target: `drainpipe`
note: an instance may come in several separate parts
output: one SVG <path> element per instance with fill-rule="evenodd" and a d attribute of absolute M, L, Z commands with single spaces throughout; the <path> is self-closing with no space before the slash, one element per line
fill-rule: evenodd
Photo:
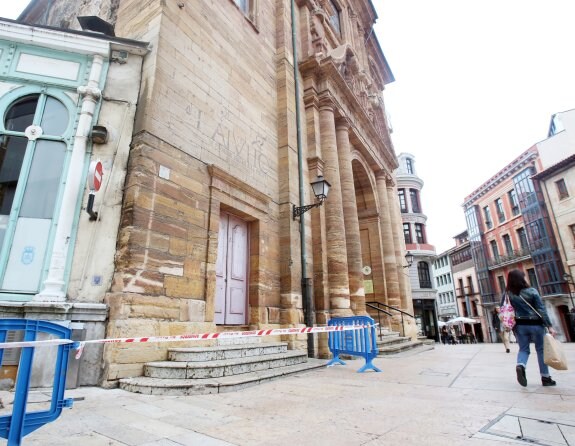
<path fill-rule="evenodd" d="M 291 20 L 292 38 L 293 56 L 294 86 L 296 121 L 297 144 L 298 164 L 299 196 L 300 206 L 303 206 L 305 197 L 304 190 L 303 157 L 302 149 L 301 120 L 301 113 L 299 103 L 299 99 L 300 93 L 299 86 L 296 25 L 295 12 L 295 0 L 291 0 Z M 305 325 L 309 327 L 313 326 L 314 321 L 313 314 L 313 303 L 311 293 L 311 281 L 307 276 L 307 257 L 305 241 L 306 237 L 304 216 L 300 216 L 300 235 L 301 269 L 302 303 L 303 304 L 304 318 Z M 314 341 L 313 334 L 308 333 L 307 337 L 308 357 L 315 357 Z"/>
<path fill-rule="evenodd" d="M 99 86 L 100 79 L 103 69 L 104 60 L 101 55 L 97 54 L 93 56 L 91 71 L 87 85 L 78 87 L 77 91 L 82 99 L 81 108 L 70 161 L 70 167 L 67 177 L 55 236 L 54 245 L 47 278 L 43 284 L 43 290 L 34 297 L 33 301 L 54 301 L 61 302 L 66 300 L 65 283 L 65 271 L 69 249 L 70 234 L 72 230 L 75 212 L 74 212 L 82 187 L 82 171 L 81 166 L 83 166 L 96 105 L 102 95 Z"/>

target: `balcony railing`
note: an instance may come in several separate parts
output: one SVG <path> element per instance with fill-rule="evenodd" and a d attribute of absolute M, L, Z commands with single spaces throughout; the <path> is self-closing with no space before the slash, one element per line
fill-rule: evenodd
<path fill-rule="evenodd" d="M 499 255 L 488 259 L 488 264 L 489 268 L 493 268 L 505 264 L 513 263 L 517 262 L 521 259 L 522 260 L 527 257 L 530 257 L 530 251 L 526 248 L 514 250 L 504 255 Z"/>

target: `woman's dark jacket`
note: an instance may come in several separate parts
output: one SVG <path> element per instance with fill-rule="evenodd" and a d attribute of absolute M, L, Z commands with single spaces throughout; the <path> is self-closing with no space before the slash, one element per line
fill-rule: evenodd
<path fill-rule="evenodd" d="M 520 293 L 521 297 L 509 292 L 508 293 L 511 303 L 515 311 L 516 325 L 543 325 L 550 328 L 552 325 L 544 305 L 540 296 L 536 289 L 531 287 L 529 288 L 522 289 Z M 526 302 L 528 302 L 534 309 L 530 308 Z M 536 314 L 533 309 L 537 310 Z"/>

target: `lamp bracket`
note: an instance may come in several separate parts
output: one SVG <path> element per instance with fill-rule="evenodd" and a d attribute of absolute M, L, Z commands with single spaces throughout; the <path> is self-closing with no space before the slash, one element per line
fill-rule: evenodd
<path fill-rule="evenodd" d="M 312 208 L 321 206 L 323 204 L 323 200 L 320 201 L 314 204 L 301 206 L 302 207 L 297 207 L 293 204 L 293 210 L 292 214 L 293 220 L 300 216 Z"/>

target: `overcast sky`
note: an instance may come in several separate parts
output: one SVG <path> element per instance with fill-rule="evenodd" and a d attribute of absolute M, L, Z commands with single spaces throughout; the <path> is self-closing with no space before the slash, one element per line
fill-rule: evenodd
<path fill-rule="evenodd" d="M 1 0 L 0 7 L 0 17 L 12 19 L 16 19 L 18 15 L 22 12 L 29 2 L 29 0 Z"/>
<path fill-rule="evenodd" d="M 396 80 L 385 88 L 384 96 L 393 131 L 392 138 L 396 153 L 407 152 L 414 155 L 416 172 L 424 182 L 422 193 L 422 208 L 428 218 L 427 229 L 429 242 L 435 245 L 438 254 L 455 245 L 452 237 L 466 229 L 465 220 L 461 205 L 466 197 L 521 153 L 546 137 L 552 114 L 575 108 L 575 0 L 373 0 L 379 15 L 376 30 L 382 48 Z"/>
<path fill-rule="evenodd" d="M 371 0 L 378 12 L 376 33 L 396 80 L 385 88 L 384 96 L 393 131 L 392 137 L 396 153 L 407 152 L 414 155 L 416 172 L 425 183 L 422 192 L 422 208 L 428 218 L 427 229 L 429 242 L 436 246 L 438 254 L 454 246 L 453 236 L 466 229 L 462 207 L 463 199 L 525 150 L 546 137 L 551 114 L 575 108 L 575 0 Z M 29 0 L 0 0 L 0 17 L 15 18 L 25 7 Z"/>

